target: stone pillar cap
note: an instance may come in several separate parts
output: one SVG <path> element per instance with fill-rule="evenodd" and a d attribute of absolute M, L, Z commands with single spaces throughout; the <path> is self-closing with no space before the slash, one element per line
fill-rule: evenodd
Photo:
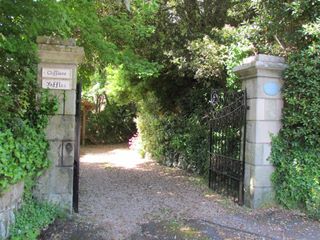
<path fill-rule="evenodd" d="M 85 53 L 83 47 L 76 46 L 76 40 L 71 38 L 69 39 L 63 39 L 55 37 L 39 36 L 38 38 L 37 36 L 38 50 L 39 59 L 40 58 L 42 63 L 68 64 L 80 64 L 83 60 Z"/>
<path fill-rule="evenodd" d="M 282 71 L 288 67 L 285 63 L 285 59 L 282 57 L 275 56 L 262 54 L 257 54 L 259 55 L 252 56 L 244 59 L 241 64 L 233 69 L 234 72 L 239 74 L 244 71 L 247 70 L 254 68 L 259 69 L 265 69 L 278 71 Z"/>
<path fill-rule="evenodd" d="M 40 44 L 55 45 L 72 46 L 76 46 L 76 40 L 72 38 L 67 39 L 63 39 L 58 37 L 42 36 L 38 36 L 36 40 L 37 43 Z"/>

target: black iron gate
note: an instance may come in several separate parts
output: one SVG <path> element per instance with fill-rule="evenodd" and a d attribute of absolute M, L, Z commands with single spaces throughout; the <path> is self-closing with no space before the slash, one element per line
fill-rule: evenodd
<path fill-rule="evenodd" d="M 73 208 L 76 213 L 78 213 L 79 193 L 79 182 L 80 158 L 80 136 L 81 116 L 81 90 L 82 88 L 81 83 L 77 83 L 76 102 L 76 118 L 75 137 L 74 158 L 74 168 L 73 189 Z"/>
<path fill-rule="evenodd" d="M 211 95 L 211 100 L 210 102 L 212 106 L 210 113 L 210 136 L 209 140 L 210 144 L 209 187 L 217 192 L 228 196 L 241 205 L 243 204 L 244 163 L 245 135 L 246 112 L 247 108 L 246 101 L 246 91 L 234 91 L 230 92 L 224 91 L 213 91 Z"/>

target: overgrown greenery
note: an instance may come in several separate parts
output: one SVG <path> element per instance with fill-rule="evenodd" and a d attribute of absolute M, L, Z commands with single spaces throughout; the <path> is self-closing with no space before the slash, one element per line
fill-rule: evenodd
<path fill-rule="evenodd" d="M 207 162 L 208 131 L 208 127 L 205 119 L 203 118 L 207 112 L 208 102 L 209 101 L 207 91 L 200 91 L 197 89 L 181 100 L 183 108 L 178 111 L 165 112 L 161 109 L 157 108 L 159 104 L 154 96 L 149 95 L 143 104 L 140 105 L 138 121 L 138 128 L 143 144 L 143 149 L 147 152 L 151 153 L 157 160 L 169 166 L 179 167 L 203 174 L 207 174 L 208 160 Z"/>
<path fill-rule="evenodd" d="M 18 212 L 16 212 L 15 217 L 15 224 L 11 227 L 10 232 L 10 240 L 24 240 L 26 239 L 31 240 L 36 240 L 40 234 L 42 230 L 50 224 L 57 218 L 61 216 L 61 212 L 58 207 L 49 203 L 42 202 L 38 202 L 34 200 L 25 200 L 22 205 Z"/>
<path fill-rule="evenodd" d="M 14 184 L 28 176 L 39 176 L 42 169 L 46 168 L 49 164 L 46 154 L 48 145 L 45 139 L 44 130 L 47 124 L 48 119 L 47 115 L 52 113 L 56 107 L 55 101 L 46 93 L 39 89 L 36 77 L 37 69 L 36 44 L 35 39 L 37 35 L 46 33 L 48 34 L 58 30 L 60 26 L 58 20 L 48 19 L 45 22 L 43 19 L 52 14 L 53 18 L 59 17 L 57 6 L 53 2 L 45 1 L 37 3 L 30 1 L 23 2 L 1 1 L 0 16 L 0 108 L 1 112 L 0 125 L 0 192 L 4 191 L 10 184 Z M 38 25 L 33 19 L 39 20 Z M 44 10 L 49 7 L 48 11 Z"/>
<path fill-rule="evenodd" d="M 249 36 L 255 31 L 253 27 L 240 24 L 239 18 L 244 21 L 248 20 L 253 17 L 254 13 L 250 7 L 250 1 L 244 1 L 243 5 L 236 1 L 226 1 L 222 4 L 217 1 L 213 1 L 202 3 L 198 1 L 161 1 L 157 15 L 160 20 L 155 22 L 156 30 L 151 40 L 152 45 L 147 52 L 150 58 L 163 63 L 159 76 L 151 79 L 145 87 L 148 91 L 147 98 L 138 101 L 138 127 L 145 150 L 153 154 L 156 159 L 170 166 L 177 166 L 206 175 L 208 167 L 208 127 L 205 117 L 209 110 L 209 96 L 212 88 L 230 88 L 235 89 L 239 88 L 240 84 L 232 70 L 245 57 L 253 53 L 255 49 Z M 236 14 L 244 6 L 249 7 L 249 12 L 240 11 Z"/>
<path fill-rule="evenodd" d="M 15 129 L 5 129 L 0 132 L 0 189 L 2 193 L 9 185 L 14 184 L 22 180 L 28 176 L 40 176 L 42 170 L 48 167 L 50 163 L 47 157 L 48 144 L 45 138 L 45 135 L 42 129 L 33 128 L 26 122 L 21 120 L 20 123 L 15 125 Z"/>
<path fill-rule="evenodd" d="M 136 126 L 134 121 L 136 110 L 133 104 L 119 106 L 116 102 L 108 102 L 102 111 L 98 112 L 90 111 L 88 114 L 86 131 L 86 135 L 87 143 L 96 144 L 109 144 L 124 143 L 128 141 L 136 132 Z"/>
<path fill-rule="evenodd" d="M 285 78 L 284 95 L 285 103 L 283 125 L 280 135 L 274 139 L 271 158 L 276 168 L 273 178 L 275 185 L 277 199 L 285 206 L 291 208 L 301 208 L 306 209 L 309 214 L 320 219 L 320 131 L 319 133 L 320 124 L 320 44 L 315 41 L 312 45 L 296 53 L 290 55 L 288 63 L 290 64 L 286 71 Z"/>
<path fill-rule="evenodd" d="M 36 240 L 40 234 L 42 230 L 50 224 L 57 218 L 65 218 L 65 215 L 62 210 L 57 206 L 51 203 L 44 202 L 40 202 L 36 200 L 32 197 L 31 190 L 33 183 L 32 178 L 27 178 L 25 182 L 25 189 L 22 206 L 20 208 L 15 214 L 15 222 L 10 228 L 10 240 L 26 240 L 24 239 L 32 240 Z"/>

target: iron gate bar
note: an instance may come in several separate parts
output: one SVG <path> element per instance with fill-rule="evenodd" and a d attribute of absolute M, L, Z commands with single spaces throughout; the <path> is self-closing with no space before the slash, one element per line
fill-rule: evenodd
<path fill-rule="evenodd" d="M 246 128 L 245 130 L 247 104 L 246 101 L 246 91 L 235 91 L 231 92 L 225 91 L 212 91 L 210 103 L 212 104 L 212 108 L 209 117 L 210 134 L 209 139 L 209 187 L 218 192 L 233 198 L 233 200 L 241 205 L 243 204 L 244 167 L 245 147 L 245 138 Z"/>
<path fill-rule="evenodd" d="M 75 137 L 74 158 L 74 167 L 73 188 L 73 208 L 76 213 L 80 212 L 79 211 L 79 182 L 80 162 L 80 136 L 81 116 L 81 96 L 82 84 L 78 82 L 77 86 L 76 95 L 76 116 Z"/>

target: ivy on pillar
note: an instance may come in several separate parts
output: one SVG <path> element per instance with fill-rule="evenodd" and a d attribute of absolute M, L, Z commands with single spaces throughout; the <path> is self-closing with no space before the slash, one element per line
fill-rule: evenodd
<path fill-rule="evenodd" d="M 245 190 L 244 197 L 245 205 L 253 208 L 257 208 L 274 201 L 274 192 L 272 187 L 271 176 L 274 169 L 268 158 L 271 152 L 271 140 L 272 136 L 278 133 L 281 127 L 282 111 L 283 103 L 281 89 L 283 84 L 282 77 L 283 72 L 287 66 L 284 58 L 260 54 L 255 56 L 244 59 L 243 64 L 233 69 L 239 76 L 242 81 L 242 88 L 247 90 L 247 104 L 249 108 L 247 112 L 246 132 L 245 167 Z"/>

